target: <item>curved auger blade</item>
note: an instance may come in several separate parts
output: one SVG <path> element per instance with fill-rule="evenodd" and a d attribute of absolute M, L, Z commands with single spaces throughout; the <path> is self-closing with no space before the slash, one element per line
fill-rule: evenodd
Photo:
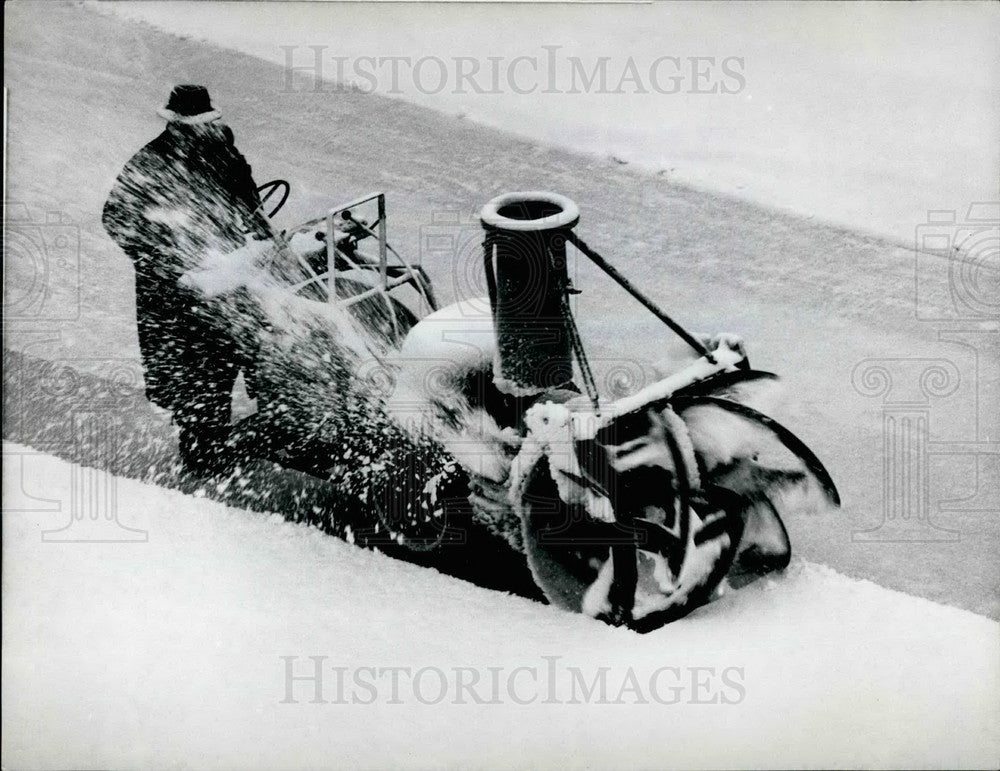
<path fill-rule="evenodd" d="M 659 427 L 669 452 L 675 469 L 675 476 L 676 492 L 679 516 L 679 539 L 684 545 L 684 550 L 680 553 L 678 562 L 670 566 L 677 575 L 681 572 L 685 558 L 687 557 L 686 548 L 690 538 L 690 519 L 693 495 L 690 472 L 682 450 L 676 436 L 663 423 Z"/>
<path fill-rule="evenodd" d="M 762 495 L 753 498 L 745 497 L 747 505 L 742 511 L 744 527 L 741 542 L 727 577 L 729 585 L 737 590 L 768 573 L 785 569 L 791 561 L 791 546 L 789 536 L 779 513 L 769 497 Z"/>
<path fill-rule="evenodd" d="M 637 619 L 635 606 L 639 581 L 637 548 L 644 537 L 653 536 L 654 542 L 664 550 L 654 548 L 665 560 L 675 576 L 680 574 L 686 558 L 690 535 L 692 501 L 691 474 L 681 448 L 676 437 L 657 412 L 650 410 L 640 417 L 646 425 L 641 429 L 635 424 L 640 415 L 632 415 L 627 422 L 606 428 L 598 437 L 616 444 L 633 433 L 641 433 L 659 439 L 665 444 L 671 458 L 675 488 L 670 495 L 672 507 L 676 506 L 678 534 L 671 540 L 669 531 L 653 522 L 637 517 L 633 502 L 622 500 L 633 492 L 628 485 L 629 477 L 642 472 L 644 466 L 631 468 L 628 473 L 608 475 L 616 482 L 609 486 L 610 499 L 615 503 L 614 510 L 616 524 L 621 528 L 634 534 L 631 542 L 611 546 L 611 582 L 606 595 L 608 609 L 596 617 L 614 626 L 627 625 L 634 628 L 644 625 L 641 619 Z M 677 611 L 677 617 L 690 611 L 695 605 L 686 605 L 686 597 L 678 603 L 685 608 Z M 653 544 L 644 544 L 648 549 Z"/>
<path fill-rule="evenodd" d="M 631 413 L 610 423 L 592 439 L 576 441 L 570 464 L 565 453 L 553 453 L 550 446 L 526 455 L 525 466 L 514 484 L 514 505 L 521 519 L 525 555 L 535 581 L 552 604 L 644 633 L 681 617 L 710 601 L 730 568 L 740 546 L 749 498 L 716 486 L 702 484 L 695 451 L 682 418 L 668 409 Z"/>
<path fill-rule="evenodd" d="M 674 393 L 672 398 L 696 395 L 709 395 L 708 392 L 722 390 L 739 384 L 761 380 L 777 380 L 779 376 L 768 371 L 745 369 L 739 369 L 734 371 L 720 372 L 681 388 Z"/>
<path fill-rule="evenodd" d="M 693 447 L 683 448 L 686 432 L 683 422 L 671 412 L 649 410 L 641 433 L 668 452 L 669 464 L 664 465 L 648 452 L 652 445 L 625 441 L 632 449 L 618 455 L 617 477 L 614 513 L 618 529 L 633 532 L 633 542 L 612 546 L 611 555 L 581 606 L 585 610 L 604 607 L 595 617 L 614 625 L 623 625 L 644 633 L 682 617 L 709 602 L 729 570 L 741 542 L 744 525 L 743 514 L 751 503 L 747 498 L 714 485 L 701 486 L 699 473 L 690 465 L 696 462 Z M 664 484 L 665 500 L 647 493 Z M 645 458 L 644 462 L 623 468 L 636 454 Z M 620 449 L 629 432 L 614 439 Z M 664 516 L 664 522 L 646 517 Z M 635 415 L 629 421 L 635 431 Z M 662 507 L 657 515 L 657 501 Z"/>
<path fill-rule="evenodd" d="M 703 524 L 688 542 L 688 551 L 714 542 L 718 549 L 717 556 L 707 571 L 698 578 L 694 584 L 681 589 L 683 596 L 677 597 L 667 606 L 633 619 L 628 627 L 639 633 L 646 633 L 679 619 L 709 602 L 719 585 L 729 572 L 737 555 L 744 529 L 743 513 L 750 504 L 749 500 L 733 491 L 717 485 L 707 485 L 699 497 Z M 652 523 L 637 519 L 637 534 L 649 537 Z M 672 539 L 668 537 L 658 539 L 667 547 Z M 683 573 L 677 577 L 683 580 Z"/>
<path fill-rule="evenodd" d="M 791 431 L 774 419 L 744 404 L 723 397 L 707 395 L 693 395 L 675 396 L 671 401 L 678 414 L 688 407 L 700 405 L 713 405 L 757 423 L 770 430 L 783 445 L 803 462 L 809 472 L 817 481 L 829 501 L 839 507 L 841 503 L 840 495 L 830 474 L 823 464 L 810 448 Z"/>

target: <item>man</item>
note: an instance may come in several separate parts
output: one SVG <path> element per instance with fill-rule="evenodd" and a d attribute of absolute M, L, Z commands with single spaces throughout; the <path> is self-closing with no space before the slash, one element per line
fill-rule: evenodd
<path fill-rule="evenodd" d="M 103 211 L 103 227 L 134 263 L 137 325 L 148 400 L 172 412 L 180 431 L 180 455 L 187 470 L 203 476 L 226 471 L 233 461 L 228 439 L 233 385 L 240 370 L 251 370 L 255 354 L 255 335 L 238 332 L 231 313 L 233 298 L 210 300 L 179 280 L 185 272 L 197 266 L 209 252 L 228 253 L 244 245 L 248 234 L 264 239 L 270 236 L 269 224 L 259 209 L 260 201 L 249 165 L 234 145 L 232 131 L 222 123 L 204 86 L 178 85 L 159 114 L 167 120 L 166 129 L 128 161 L 112 189 Z"/>

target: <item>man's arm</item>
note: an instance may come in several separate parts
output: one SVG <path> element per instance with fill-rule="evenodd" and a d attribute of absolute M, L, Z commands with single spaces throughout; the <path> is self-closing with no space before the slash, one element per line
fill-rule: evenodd
<path fill-rule="evenodd" d="M 141 208 L 134 190 L 131 190 L 127 180 L 131 173 L 130 167 L 126 166 L 115 182 L 103 207 L 102 222 L 104 229 L 120 248 L 130 255 L 140 247 L 141 233 L 141 223 L 137 213 Z"/>
<path fill-rule="evenodd" d="M 244 209 L 244 223 L 251 234 L 258 238 L 270 238 L 272 234 L 270 224 L 263 212 L 260 198 L 257 189 L 257 185 L 252 176 L 252 168 L 245 158 L 235 146 L 232 130 L 227 125 L 225 129 L 226 145 L 230 154 L 226 177 L 232 193 Z"/>
<path fill-rule="evenodd" d="M 112 187 L 102 212 L 102 224 L 109 235 L 129 257 L 138 262 L 152 252 L 170 247 L 175 242 L 175 235 L 168 224 L 151 219 L 148 212 L 156 206 L 155 195 L 156 185 L 153 181 L 164 177 L 163 170 L 157 167 L 153 160 L 145 156 L 136 156 L 126 165 Z"/>

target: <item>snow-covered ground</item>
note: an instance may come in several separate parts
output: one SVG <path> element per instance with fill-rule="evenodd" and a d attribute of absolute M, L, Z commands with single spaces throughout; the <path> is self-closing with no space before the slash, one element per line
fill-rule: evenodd
<path fill-rule="evenodd" d="M 785 576 L 734 592 L 689 618 L 644 636 L 468 584 L 357 548 L 306 527 L 82 468 L 7 442 L 5 452 L 3 724 L 5 768 L 586 768 L 743 767 L 993 767 L 1000 756 L 1000 664 L 995 647 L 1000 629 L 995 622 L 797 560 Z M 113 507 L 82 506 L 75 492 L 113 490 Z"/>
<path fill-rule="evenodd" d="M 543 139 L 598 153 L 663 152 L 678 174 L 655 175 L 612 160 L 543 145 L 378 94 L 285 92 L 281 66 L 72 6 L 13 2 L 6 7 L 5 67 L 9 96 L 7 220 L 26 243 L 68 235 L 59 252 L 7 248 L 4 347 L 26 353 L 35 364 L 5 378 L 4 463 L 4 767 L 44 766 L 568 766 L 997 765 L 998 627 L 997 555 L 1000 551 L 1000 370 L 995 319 L 996 271 L 958 288 L 987 304 L 987 312 L 956 304 L 949 260 L 916 255 L 866 231 L 908 241 L 928 209 L 959 209 L 995 194 L 996 145 L 995 95 L 995 6 L 930 6 L 941 29 L 903 6 L 800 11 L 825 17 L 822 35 L 776 6 L 612 9 L 524 8 L 538 23 L 518 28 L 532 53 L 577 13 L 677 14 L 662 25 L 667 55 L 729 55 L 718 38 L 747 44 L 747 91 L 728 102 L 691 94 L 669 125 L 693 127 L 675 159 L 647 140 L 644 106 L 600 127 L 552 120 L 517 126 L 548 109 L 545 99 L 519 119 L 517 105 L 497 99 L 510 123 L 468 105 L 434 105 Z M 545 188 L 567 194 L 582 207 L 578 232 L 694 330 L 743 332 L 755 365 L 782 373 L 789 401 L 779 414 L 828 464 L 846 500 L 842 512 L 788 517 L 796 563 L 786 576 L 747 589 L 648 637 L 633 635 L 358 550 L 306 528 L 120 478 L 114 484 L 121 523 L 148 533 L 147 543 L 52 543 L 40 533 L 68 524 L 74 469 L 21 445 L 72 447 L 75 409 L 135 422 L 116 465 L 129 477 L 169 466 L 176 453 L 166 420 L 147 407 L 125 414 L 124 400 L 89 404 L 73 372 L 124 378 L 128 400 L 141 392 L 130 267 L 99 227 L 100 205 L 123 162 L 163 126 L 153 111 L 178 81 L 208 84 L 260 180 L 285 176 L 294 186 L 281 228 L 376 187 L 387 190 L 392 243 L 423 260 L 444 301 L 482 294 L 476 226 L 463 217 L 500 191 Z M 375 44 L 413 36 L 420 51 L 423 18 L 484 53 L 510 54 L 458 7 L 432 6 L 427 17 L 393 5 L 370 13 L 337 4 L 328 23 L 294 27 L 303 5 L 226 6 L 226 13 L 268 15 L 254 25 L 256 54 L 274 59 L 276 45 L 334 45 L 347 56 L 411 53 Z M 665 354 L 667 336 L 586 265 L 574 264 L 581 329 L 604 389 L 643 383 L 645 365 Z M 439 668 L 452 691 L 438 705 L 388 703 L 386 673 L 376 704 L 309 704 L 308 683 L 295 683 L 296 704 L 283 704 L 285 655 L 301 675 L 313 656 L 328 656 L 331 694 L 338 665 L 365 680 L 361 667 Z M 612 701 L 632 667 L 648 704 L 517 704 L 505 689 L 516 665 L 543 669 L 550 654 L 591 681 L 605 665 Z M 499 666 L 501 704 L 452 705 L 460 666 L 480 669 L 479 694 Z M 211 4 L 176 14 L 193 34 L 245 49 L 247 40 L 223 40 Z M 814 216 L 812 220 L 676 185 L 678 178 Z M 681 687 L 676 705 L 660 705 L 648 694 L 650 676 L 663 666 L 660 684 Z M 445 233 L 473 245 L 455 256 L 426 249 L 427 236 Z M 770 124 L 758 93 L 754 87 L 784 98 L 784 119 Z M 891 488 L 909 473 L 903 457 L 923 462 L 923 487 Z M 739 703 L 705 705 L 694 680 Z M 600 49 L 585 24 L 566 50 Z M 727 13 L 752 14 L 764 26 L 732 28 Z M 531 696 L 531 674 L 514 674 L 515 697 Z M 68 368 L 48 389 L 44 362 Z M 950 110 L 923 118 L 933 97 Z M 859 92 L 866 97 L 857 113 L 844 109 Z M 515 12 L 488 6 L 479 19 Z M 636 52 L 660 51 L 643 35 Z M 936 232 L 957 237 L 955 226 L 937 223 Z M 429 669 L 422 696 L 435 697 Z M 803 156 L 784 152 L 801 137 Z"/>

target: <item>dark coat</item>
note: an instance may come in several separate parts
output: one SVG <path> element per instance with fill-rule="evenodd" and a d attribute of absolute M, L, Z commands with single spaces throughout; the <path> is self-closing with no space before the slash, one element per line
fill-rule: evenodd
<path fill-rule="evenodd" d="M 145 375 L 147 396 L 153 403 L 174 411 L 176 417 L 192 416 L 214 422 L 228 422 L 229 391 L 239 369 L 250 365 L 254 344 L 233 333 L 231 297 L 225 304 L 206 298 L 178 282 L 183 273 L 199 264 L 210 249 L 226 253 L 243 246 L 247 232 L 267 238 L 268 225 L 257 209 L 260 203 L 249 165 L 233 144 L 232 131 L 221 125 L 192 127 L 169 124 L 167 129 L 128 160 L 111 191 L 102 213 L 105 230 L 132 260 L 135 271 L 137 328 Z"/>

